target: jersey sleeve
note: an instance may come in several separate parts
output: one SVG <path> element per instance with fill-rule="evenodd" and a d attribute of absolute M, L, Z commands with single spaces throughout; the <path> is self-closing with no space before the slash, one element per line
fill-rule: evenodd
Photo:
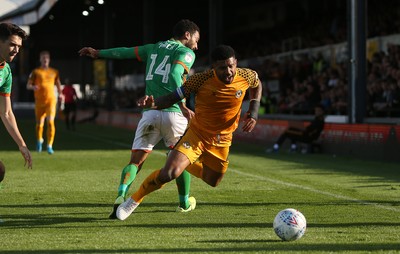
<path fill-rule="evenodd" d="M 145 62 L 147 59 L 149 54 L 151 54 L 148 52 L 152 52 L 155 44 L 145 44 L 147 45 L 138 46 L 134 47 L 134 52 L 136 59 L 142 62 Z"/>
<path fill-rule="evenodd" d="M 255 71 L 250 69 L 244 68 L 239 70 L 241 72 L 240 75 L 241 75 L 246 79 L 248 83 L 250 88 L 254 88 L 258 86 L 260 83 L 260 81 L 258 77 L 258 73 Z"/>
<path fill-rule="evenodd" d="M 4 86 L 3 84 L 0 88 L 0 96 L 2 96 L 6 97 L 10 96 L 11 92 L 12 84 L 12 78 L 11 73 L 10 75 L 9 73 L 5 79 Z"/>
<path fill-rule="evenodd" d="M 195 55 L 193 51 L 191 49 L 185 47 L 183 47 L 176 51 L 176 53 L 175 58 L 173 64 L 176 65 L 181 65 L 184 69 L 185 70 L 184 74 L 188 74 L 190 70 L 194 63 L 195 59 Z"/>
<path fill-rule="evenodd" d="M 12 70 L 8 69 L 4 78 L 3 84 L 4 85 L 0 86 L 0 96 L 4 96 L 6 97 L 10 96 L 11 92 L 12 82 L 12 78 L 11 71 Z M 9 68 L 7 65 L 5 68 Z"/>
<path fill-rule="evenodd" d="M 186 80 L 188 74 L 195 60 L 195 56 L 192 50 L 187 50 L 183 48 L 176 50 L 172 64 L 170 72 L 170 79 L 174 81 L 170 83 L 176 85 L 176 88 L 180 87 Z"/>
<path fill-rule="evenodd" d="M 182 98 L 189 98 L 189 97 L 192 93 L 196 94 L 199 88 L 209 79 L 213 77 L 213 71 L 212 70 L 205 72 L 197 73 L 193 75 L 184 83 L 182 87 L 177 90 L 178 95 Z"/>
<path fill-rule="evenodd" d="M 134 52 L 134 47 L 129 47 L 131 48 L 125 47 L 121 47 L 117 48 L 105 49 L 99 50 L 99 57 L 103 58 L 112 59 L 129 59 L 136 58 L 136 56 Z"/>

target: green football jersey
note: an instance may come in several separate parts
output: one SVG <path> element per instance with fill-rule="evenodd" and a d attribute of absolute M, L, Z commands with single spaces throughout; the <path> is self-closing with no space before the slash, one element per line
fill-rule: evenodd
<path fill-rule="evenodd" d="M 11 93 L 12 83 L 12 79 L 11 70 L 7 62 L 5 65 L 1 66 L 0 67 L 0 95 L 8 95 Z"/>
<path fill-rule="evenodd" d="M 138 60 L 146 63 L 145 84 L 146 82 L 146 95 L 152 95 L 156 98 L 170 93 L 180 87 L 186 79 L 189 72 L 195 60 L 195 54 L 191 49 L 185 46 L 181 42 L 170 39 L 172 40 L 162 41 L 155 44 L 149 44 L 135 47 L 134 51 Z M 180 108 L 176 103 L 171 107 L 163 110 L 163 111 L 180 112 Z"/>

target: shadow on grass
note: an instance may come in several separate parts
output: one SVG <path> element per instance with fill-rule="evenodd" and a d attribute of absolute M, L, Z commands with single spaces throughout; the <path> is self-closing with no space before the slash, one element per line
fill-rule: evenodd
<path fill-rule="evenodd" d="M 92 123 L 78 124 L 75 131 L 67 130 L 64 123 L 60 120 L 56 120 L 56 134 L 53 146 L 55 151 L 74 150 L 91 150 L 106 149 L 110 150 L 125 149 L 130 149 L 133 137 L 134 137 L 134 130 L 124 129 L 94 124 Z M 35 123 L 34 118 L 30 120 L 25 118 L 18 121 L 18 125 L 21 133 L 31 151 L 34 151 L 36 146 L 35 127 Z M 4 135 L 4 140 L 2 137 L 2 142 L 0 150 L 5 151 L 18 151 L 14 142 L 9 135 Z M 46 139 L 43 146 L 46 147 Z M 4 128 L 1 125 L 0 128 Z"/>
<path fill-rule="evenodd" d="M 108 214 L 101 212 L 105 209 L 93 212 L 92 208 L 110 208 L 110 204 L 88 203 L 63 203 L 61 204 L 38 204 L 24 205 L 26 204 L 13 205 L 1 204 L 0 208 L 7 209 L 17 209 L 11 214 L 0 215 L 0 219 L 4 222 L 0 223 L 0 228 L 6 228 L 15 229 L 23 227 L 32 228 L 41 228 L 44 226 L 65 224 L 72 223 L 84 223 L 79 225 L 64 225 L 59 227 L 66 228 L 79 228 L 94 227 L 85 223 L 100 222 L 104 222 L 108 223 L 119 222 L 118 220 L 112 220 L 108 219 Z M 389 222 L 364 222 L 342 223 L 308 223 L 306 227 L 313 228 L 336 228 L 369 227 L 396 227 L 400 226 L 400 222 L 387 221 Z M 128 220 L 117 224 L 107 225 L 107 227 L 168 228 L 187 228 L 187 223 L 159 223 L 155 224 L 147 223 L 137 223 L 134 216 Z M 272 223 L 230 223 L 224 222 L 222 223 L 209 223 L 191 224 L 191 228 L 272 228 Z M 261 207 L 281 205 L 283 203 L 242 203 L 200 203 L 203 210 L 213 206 L 252 207 Z M 135 210 L 135 214 L 174 213 L 169 207 L 162 210 L 153 211 L 152 206 L 158 208 L 167 206 L 167 203 L 145 203 L 140 206 L 147 209 Z M 353 205 L 355 203 L 342 201 L 329 204 L 335 207 L 346 205 Z M 19 211 L 26 213 L 26 209 L 30 210 L 29 214 L 18 214 Z M 56 214 L 52 212 L 55 208 L 60 208 Z M 322 204 L 312 203 L 312 205 L 328 205 Z M 132 221 L 134 224 L 127 224 Z M 69 208 L 74 210 L 65 210 Z M 304 204 L 311 204 L 308 202 Z"/>
<path fill-rule="evenodd" d="M 257 240 L 255 243 L 253 239 L 250 239 L 239 242 L 235 239 L 220 242 L 225 245 L 231 243 L 232 245 L 243 244 L 252 244 L 253 246 L 245 247 L 239 246 L 225 247 L 219 247 L 189 248 L 133 248 L 105 249 L 101 250 L 97 249 L 84 249 L 64 250 L 60 249 L 48 250 L 23 250 L 3 251 L 0 253 L 30 253 L 28 254 L 57 253 L 61 254 L 68 253 L 147 253 L 227 253 L 231 252 L 238 253 L 243 253 L 254 252 L 259 253 L 271 251 L 281 251 L 285 253 L 289 252 L 304 253 L 309 253 L 315 251 L 324 252 L 355 251 L 395 251 L 400 250 L 400 244 L 378 244 L 368 243 L 362 244 L 358 243 L 340 244 L 320 244 L 316 243 L 312 244 L 307 243 L 303 244 L 301 241 L 288 242 L 284 242 L 277 240 Z M 203 242 L 207 244 L 214 242 Z M 257 243 L 257 247 L 253 245 Z"/>
<path fill-rule="evenodd" d="M 336 208 L 343 206 L 364 206 L 363 204 L 359 204 L 352 201 L 341 200 L 334 202 L 296 202 L 295 204 L 292 202 L 257 202 L 253 203 L 245 202 L 240 202 L 236 203 L 230 202 L 220 202 L 216 203 L 208 202 L 197 202 L 202 208 L 213 207 L 242 207 L 246 208 L 259 207 L 294 206 L 292 205 L 299 206 L 332 206 Z M 12 208 L 13 209 L 17 208 L 18 209 L 35 209 L 46 208 L 44 209 L 53 208 L 80 208 L 84 209 L 89 208 L 101 208 L 106 207 L 108 208 L 112 206 L 111 203 L 68 203 L 46 204 L 6 204 L 2 203 L 4 204 L 0 204 L 0 208 L 8 209 Z M 164 203 L 153 202 L 153 203 L 143 202 L 140 207 L 155 208 L 159 208 L 168 207 L 172 204 L 168 202 Z M 373 201 L 363 200 L 363 202 L 367 202 L 379 204 L 389 204 L 395 207 L 400 205 L 400 201 L 390 202 L 380 201 Z"/>

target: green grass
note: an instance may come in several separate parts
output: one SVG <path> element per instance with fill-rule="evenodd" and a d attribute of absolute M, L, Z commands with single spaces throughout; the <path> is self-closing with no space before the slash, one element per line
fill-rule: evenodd
<path fill-rule="evenodd" d="M 400 253 L 400 176 L 398 164 L 354 159 L 320 154 L 307 155 L 283 153 L 265 156 L 263 147 L 247 144 L 234 143 L 231 152 L 229 170 L 220 185 L 214 189 L 196 178 L 192 178 L 192 193 L 199 203 L 195 211 L 185 214 L 175 213 L 177 195 L 175 183 L 170 183 L 161 190 L 149 195 L 134 213 L 125 221 L 114 221 L 107 218 L 116 194 L 121 170 L 129 160 L 133 131 L 89 124 L 79 125 L 76 132 L 67 132 L 62 123 L 58 123 L 54 155 L 33 152 L 34 170 L 23 169 L 23 159 L 5 129 L 0 127 L 0 159 L 6 164 L 7 172 L 0 191 L 0 253 L 127 253 L 131 252 L 154 253 L 301 253 L 327 253 L 334 252 L 357 253 Z M 302 239 L 292 242 L 283 242 L 273 233 L 272 224 L 275 215 L 281 210 L 288 207 L 298 209 L 306 216 L 308 229 Z M 131 188 L 132 192 L 151 171 L 162 166 L 165 159 L 165 151 L 157 150 L 150 157 Z M 31 149 L 34 150 L 33 121 L 21 120 L 18 124 Z"/>

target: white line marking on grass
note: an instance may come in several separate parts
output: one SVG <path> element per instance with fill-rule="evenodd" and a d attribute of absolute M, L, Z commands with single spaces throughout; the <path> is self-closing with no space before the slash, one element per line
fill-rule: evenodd
<path fill-rule="evenodd" d="M 398 212 L 400 212 L 400 208 L 385 206 L 377 203 L 365 201 L 342 195 L 328 192 L 301 185 L 291 183 L 282 181 L 261 176 L 243 172 L 232 168 L 229 168 L 230 171 L 242 175 L 254 178 L 256 179 L 268 181 L 272 183 L 290 187 L 297 188 L 324 195 L 333 197 L 338 199 L 350 201 L 364 205 L 368 205 L 387 210 Z M 79 135 L 98 141 L 102 141 L 102 142 L 127 148 L 131 147 L 131 145 L 124 143 L 107 140 L 103 138 L 98 138 L 93 136 L 80 133 L 75 134 Z M 154 149 L 152 153 L 162 156 L 165 156 L 165 152 L 158 151 Z"/>
<path fill-rule="evenodd" d="M 230 171 L 242 175 L 262 180 L 268 181 L 272 183 L 286 186 L 290 187 L 297 188 L 324 195 L 333 197 L 339 199 L 350 201 L 361 204 L 366 205 L 368 205 L 387 210 L 398 212 L 400 212 L 400 208 L 385 206 L 377 203 L 365 201 L 357 199 L 347 196 L 332 193 L 315 189 L 305 186 L 291 183 L 278 180 L 265 177 L 248 173 L 243 172 L 235 169 L 229 168 Z"/>

